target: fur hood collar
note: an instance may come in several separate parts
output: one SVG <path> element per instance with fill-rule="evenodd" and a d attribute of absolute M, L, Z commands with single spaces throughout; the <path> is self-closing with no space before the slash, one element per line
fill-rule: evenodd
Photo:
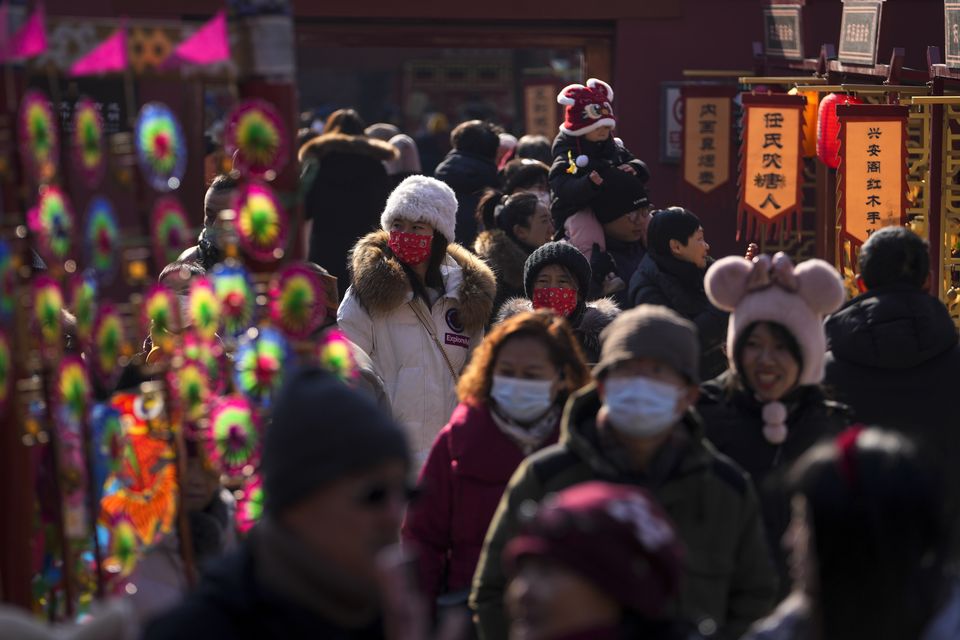
<path fill-rule="evenodd" d="M 473 247 L 476 253 L 494 272 L 499 279 L 511 287 L 519 290 L 523 290 L 523 273 L 526 260 L 530 254 L 520 245 L 511 239 L 502 230 L 497 229 L 480 232 Z"/>
<path fill-rule="evenodd" d="M 621 310 L 615 300 L 611 298 L 601 298 L 597 300 L 587 302 L 585 311 L 580 321 L 575 328 L 576 330 L 597 335 L 619 315 Z M 507 300 L 501 307 L 494 322 L 499 323 L 519 313 L 533 311 L 532 301 L 526 298 L 518 297 Z"/>
<path fill-rule="evenodd" d="M 406 273 L 399 261 L 388 248 L 389 233 L 381 230 L 370 233 L 359 240 L 349 255 L 353 290 L 361 305 L 370 313 L 385 313 L 395 309 L 410 300 L 411 292 Z M 444 265 L 441 269 L 448 286 L 446 296 L 457 298 L 460 302 L 460 318 L 468 332 L 473 332 L 482 328 L 490 316 L 496 291 L 495 277 L 490 269 L 479 259 L 458 244 L 450 243 Z"/>
<path fill-rule="evenodd" d="M 368 156 L 381 161 L 395 160 L 399 155 L 397 149 L 389 143 L 365 136 L 356 136 L 337 133 L 320 135 L 304 144 L 300 149 L 298 156 L 301 162 L 308 157 L 319 159 L 331 153 L 342 153 Z"/>

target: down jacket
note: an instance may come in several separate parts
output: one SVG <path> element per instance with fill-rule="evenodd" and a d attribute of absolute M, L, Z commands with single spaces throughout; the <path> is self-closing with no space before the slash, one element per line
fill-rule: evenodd
<path fill-rule="evenodd" d="M 509 237 L 501 229 L 485 230 L 479 234 L 474 244 L 474 252 L 489 266 L 496 276 L 497 286 L 497 292 L 493 309 L 494 315 L 498 312 L 504 302 L 510 298 L 524 295 L 524 287 L 523 276 L 525 263 L 531 251 Z"/>
<path fill-rule="evenodd" d="M 436 435 L 448 421 L 457 403 L 455 379 L 437 345 L 409 304 L 420 305 L 425 315 L 432 319 L 434 332 L 458 377 L 471 352 L 483 340 L 485 324 L 490 314 L 495 293 L 495 277 L 483 262 L 458 245 L 450 244 L 441 270 L 446 289 L 429 310 L 424 300 L 414 298 L 403 266 L 388 248 L 389 233 L 379 230 L 362 238 L 351 253 L 352 282 L 338 310 L 338 324 L 350 339 L 369 355 L 381 377 L 395 418 L 407 428 L 411 448 L 419 464 L 425 460 Z"/>

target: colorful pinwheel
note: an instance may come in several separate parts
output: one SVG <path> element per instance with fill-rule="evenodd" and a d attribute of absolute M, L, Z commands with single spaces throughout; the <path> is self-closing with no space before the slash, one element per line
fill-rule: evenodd
<path fill-rule="evenodd" d="M 74 222 L 74 215 L 66 195 L 56 187 L 50 186 L 44 188 L 36 206 L 28 212 L 27 219 L 29 229 L 37 238 L 36 248 L 42 256 L 56 262 L 62 262 L 67 258 L 71 245 Z"/>
<path fill-rule="evenodd" d="M 155 346 L 168 353 L 172 351 L 174 334 L 179 333 L 181 329 L 180 310 L 179 303 L 175 294 L 165 286 L 158 284 L 150 288 L 144 299 L 142 309 L 142 316 L 143 330 L 151 335 Z"/>
<path fill-rule="evenodd" d="M 11 316 L 15 307 L 15 284 L 16 284 L 12 253 L 8 244 L 0 238 L 0 320 L 6 320 Z"/>
<path fill-rule="evenodd" d="M 287 216 L 272 190 L 265 185 L 252 183 L 239 192 L 235 206 L 237 213 L 237 228 L 240 244 L 251 257 L 262 262 L 271 262 L 278 259 L 277 250 L 285 247 L 287 239 Z"/>
<path fill-rule="evenodd" d="M 77 356 L 66 356 L 61 363 L 55 391 L 55 403 L 58 414 L 74 425 L 80 425 L 85 419 L 91 396 L 91 385 L 84 362 Z"/>
<path fill-rule="evenodd" d="M 192 281 L 188 302 L 189 319 L 197 334 L 203 339 L 212 340 L 220 326 L 221 309 L 220 301 L 216 295 L 212 283 L 206 278 L 199 278 Z"/>
<path fill-rule="evenodd" d="M 224 370 L 224 352 L 223 348 L 216 339 L 208 340 L 198 336 L 192 331 L 185 333 L 182 349 L 182 354 L 185 359 L 199 362 L 204 368 L 205 374 L 211 393 L 218 394 L 222 393 L 226 386 L 226 376 L 221 374 Z"/>
<path fill-rule="evenodd" d="M 262 176 L 269 172 L 278 173 L 288 161 L 288 133 L 279 114 L 273 105 L 261 100 L 254 99 L 241 102 L 232 110 L 227 119 L 226 136 L 226 149 L 228 154 L 235 154 L 235 168 L 243 172 L 247 172 L 254 176 Z"/>
<path fill-rule="evenodd" d="M 108 516 L 104 524 L 108 533 L 108 542 L 106 546 L 106 553 L 103 563 L 103 567 L 107 573 L 123 579 L 131 575 L 137 563 L 141 547 L 138 537 L 137 529 L 129 515 L 123 512 L 118 512 Z"/>
<path fill-rule="evenodd" d="M 13 375 L 13 367 L 11 346 L 7 335 L 0 328 L 0 411 L 4 410 L 7 401 L 10 395 L 11 384 Z"/>
<path fill-rule="evenodd" d="M 296 264 L 284 269 L 273 283 L 271 290 L 271 316 L 275 324 L 290 337 L 297 338 L 307 337 L 321 325 L 326 315 L 326 295 L 318 276 L 304 265 Z"/>
<path fill-rule="evenodd" d="M 261 478 L 258 475 L 251 478 L 244 487 L 242 497 L 237 501 L 236 522 L 237 528 L 241 533 L 245 533 L 251 529 L 260 519 L 263 513 L 263 487 Z"/>
<path fill-rule="evenodd" d="M 353 346 L 344 333 L 338 330 L 330 330 L 318 344 L 318 358 L 320 366 L 330 372 L 344 382 L 349 383 L 356 381 L 359 375 L 359 370 L 353 352 Z"/>
<path fill-rule="evenodd" d="M 283 383 L 283 367 L 289 356 L 289 349 L 285 339 L 278 331 L 269 328 L 259 329 L 255 337 L 247 337 L 240 343 L 235 357 L 234 370 L 234 381 L 236 388 L 250 400 L 263 408 L 269 408 L 273 396 Z"/>
<path fill-rule="evenodd" d="M 92 278 L 84 277 L 75 277 L 71 283 L 70 294 L 70 308 L 75 318 L 75 334 L 81 346 L 86 346 L 90 341 L 92 336 L 96 314 L 97 287 Z"/>
<path fill-rule="evenodd" d="M 173 112 L 164 104 L 157 102 L 144 104 L 139 113 L 136 125 L 135 139 L 141 171 L 149 184 L 158 192 L 168 192 L 178 188 L 183 177 L 187 159 L 187 147 L 180 124 Z"/>
<path fill-rule="evenodd" d="M 175 393 L 176 404 L 182 414 L 184 420 L 192 423 L 206 415 L 207 403 L 211 397 L 210 384 L 206 367 L 202 362 L 188 360 L 171 372 L 171 386 Z"/>
<path fill-rule="evenodd" d="M 104 133 L 104 123 L 96 104 L 88 98 L 81 98 L 76 104 L 74 113 L 72 142 L 75 161 L 85 183 L 91 188 L 95 188 L 102 178 L 105 166 Z"/>
<path fill-rule="evenodd" d="M 88 207 L 86 217 L 86 226 L 84 235 L 85 243 L 85 252 L 88 264 L 101 278 L 111 275 L 116 268 L 120 230 L 112 204 L 106 197 L 98 196 L 91 201 Z"/>
<path fill-rule="evenodd" d="M 94 368 L 103 383 L 108 385 L 115 377 L 119 369 L 119 359 L 123 351 L 125 340 L 122 320 L 116 309 L 109 302 L 101 305 L 97 313 L 97 318 L 94 324 L 92 358 L 94 362 Z"/>
<path fill-rule="evenodd" d="M 236 477 L 251 471 L 248 467 L 254 467 L 259 460 L 260 436 L 257 419 L 249 402 L 241 397 L 229 397 L 217 404 L 211 414 L 207 444 L 209 460 L 226 474 Z"/>
<path fill-rule="evenodd" d="M 221 263 L 214 268 L 212 273 L 215 292 L 220 304 L 224 329 L 228 334 L 236 336 L 243 332 L 252 324 L 255 306 L 255 297 L 252 284 L 248 273 L 243 267 L 231 264 Z"/>
<path fill-rule="evenodd" d="M 176 260 L 180 254 L 184 250 L 191 244 L 189 223 L 184 209 L 179 200 L 171 196 L 158 199 L 153 208 L 151 219 L 151 231 L 155 260 L 159 269 Z"/>
<path fill-rule="evenodd" d="M 44 346 L 59 349 L 63 340 L 62 319 L 61 312 L 64 306 L 62 291 L 59 284 L 53 279 L 47 276 L 39 276 L 34 279 L 33 286 L 33 303 L 34 317 L 39 330 L 41 340 Z"/>
<path fill-rule="evenodd" d="M 26 92 L 21 102 L 19 116 L 19 135 L 21 155 L 27 168 L 37 182 L 44 182 L 53 177 L 56 172 L 59 153 L 59 137 L 56 118 L 50 102 L 46 95 L 39 91 L 31 90 Z"/>

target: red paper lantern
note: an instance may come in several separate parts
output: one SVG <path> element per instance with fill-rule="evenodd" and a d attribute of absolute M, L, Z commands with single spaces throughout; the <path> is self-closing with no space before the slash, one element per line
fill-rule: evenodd
<path fill-rule="evenodd" d="M 855 96 L 831 93 L 823 98 L 820 103 L 817 124 L 817 155 L 821 161 L 829 167 L 835 169 L 839 166 L 840 158 L 840 128 L 836 106 L 842 104 L 863 104 L 863 101 Z"/>

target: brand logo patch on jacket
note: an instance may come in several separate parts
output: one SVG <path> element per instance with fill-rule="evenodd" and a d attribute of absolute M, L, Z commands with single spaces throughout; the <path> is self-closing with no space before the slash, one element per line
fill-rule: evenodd
<path fill-rule="evenodd" d="M 469 348 L 469 344 L 470 338 L 467 336 L 457 334 L 447 333 L 445 335 L 445 344 L 465 348 L 465 349 Z"/>
<path fill-rule="evenodd" d="M 445 318 L 449 328 L 455 333 L 464 333 L 464 326 L 461 321 L 459 314 L 459 310 L 455 308 L 451 308 L 446 313 Z"/>

